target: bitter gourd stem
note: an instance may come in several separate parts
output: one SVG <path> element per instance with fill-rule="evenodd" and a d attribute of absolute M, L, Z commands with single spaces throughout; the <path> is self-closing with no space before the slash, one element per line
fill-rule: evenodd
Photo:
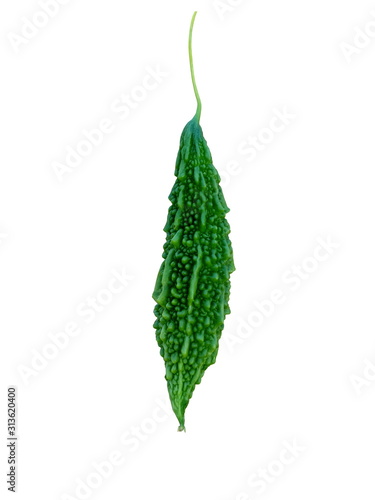
<path fill-rule="evenodd" d="M 196 10 L 193 15 L 191 22 L 189 34 L 189 56 L 191 76 L 195 95 L 197 102 L 197 110 L 195 116 L 199 124 L 199 122 L 201 113 L 201 109 L 202 107 L 200 98 L 197 87 L 195 78 L 194 69 L 192 50 L 192 35 L 194 23 L 197 12 Z"/>

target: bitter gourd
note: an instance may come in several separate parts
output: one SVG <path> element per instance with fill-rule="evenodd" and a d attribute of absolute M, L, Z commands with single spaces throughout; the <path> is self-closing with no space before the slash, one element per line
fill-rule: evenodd
<path fill-rule="evenodd" d="M 191 76 L 197 103 L 196 113 L 183 129 L 174 173 L 177 178 L 169 196 L 171 202 L 165 227 L 166 241 L 164 245 L 163 260 L 156 281 L 153 297 L 157 304 L 154 309 L 155 317 L 156 339 L 165 362 L 168 390 L 173 410 L 180 424 L 178 430 L 185 430 L 185 411 L 196 384 L 199 384 L 206 369 L 215 362 L 225 317 L 229 313 L 230 275 L 235 269 L 231 242 L 229 238 L 230 227 L 224 215 L 229 211 L 223 196 L 219 175 L 212 162 L 212 158 L 200 125 L 201 103 L 196 84 L 192 56 L 192 33 L 196 11 L 191 22 L 189 36 L 189 55 Z"/>

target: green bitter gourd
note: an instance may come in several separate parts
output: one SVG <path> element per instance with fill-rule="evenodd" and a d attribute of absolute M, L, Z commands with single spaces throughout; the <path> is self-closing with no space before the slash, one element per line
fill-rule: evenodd
<path fill-rule="evenodd" d="M 168 390 L 173 410 L 180 424 L 178 430 L 185 430 L 185 411 L 196 384 L 199 384 L 206 369 L 215 362 L 225 317 L 229 312 L 230 274 L 235 270 L 231 242 L 229 238 L 230 227 L 224 215 L 229 211 L 224 199 L 217 170 L 212 163 L 212 158 L 200 125 L 201 103 L 195 80 L 192 55 L 192 33 L 196 11 L 191 22 L 189 36 L 189 56 L 192 81 L 197 102 L 196 114 L 187 124 L 182 132 L 175 170 L 176 181 L 169 196 L 171 202 L 165 227 L 166 237 L 162 262 L 156 281 L 153 297 L 157 304 L 154 309 L 155 317 L 156 339 L 165 362 Z"/>

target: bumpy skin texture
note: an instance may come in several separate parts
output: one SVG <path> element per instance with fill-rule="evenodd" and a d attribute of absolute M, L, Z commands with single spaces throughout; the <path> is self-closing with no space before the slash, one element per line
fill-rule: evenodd
<path fill-rule="evenodd" d="M 167 235 L 163 255 L 164 260 L 158 273 L 153 297 L 157 304 L 154 310 L 157 319 L 154 324 L 156 331 L 156 337 L 166 368 L 166 377 L 172 408 L 180 423 L 179 430 L 184 430 L 184 414 L 196 384 L 199 384 L 206 369 L 215 362 L 225 317 L 230 311 L 228 303 L 230 290 L 230 274 L 235 270 L 231 243 L 228 236 L 230 228 L 224 216 L 229 210 L 225 202 L 221 188 L 219 175 L 212 163 L 211 155 L 198 121 L 195 116 L 185 127 L 181 136 L 175 171 L 176 180 L 169 197 L 171 202 L 166 225 L 164 229 Z"/>

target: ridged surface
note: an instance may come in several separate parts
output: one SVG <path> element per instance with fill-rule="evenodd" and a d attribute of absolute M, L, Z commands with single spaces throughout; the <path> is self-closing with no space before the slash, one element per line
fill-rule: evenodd
<path fill-rule="evenodd" d="M 172 407 L 180 423 L 179 430 L 184 430 L 184 413 L 195 387 L 201 380 L 206 368 L 215 362 L 225 317 L 229 313 L 230 273 L 234 271 L 232 247 L 228 235 L 231 229 L 224 215 L 229 211 L 219 184 L 221 178 L 213 165 L 210 152 L 197 119 L 193 118 L 185 127 L 181 136 L 175 171 L 176 181 L 169 197 L 171 204 L 164 230 L 167 234 L 162 257 L 164 258 L 157 277 L 153 297 L 157 303 L 154 310 L 157 319 L 154 324 L 158 344 L 165 363 L 167 384 Z"/>

